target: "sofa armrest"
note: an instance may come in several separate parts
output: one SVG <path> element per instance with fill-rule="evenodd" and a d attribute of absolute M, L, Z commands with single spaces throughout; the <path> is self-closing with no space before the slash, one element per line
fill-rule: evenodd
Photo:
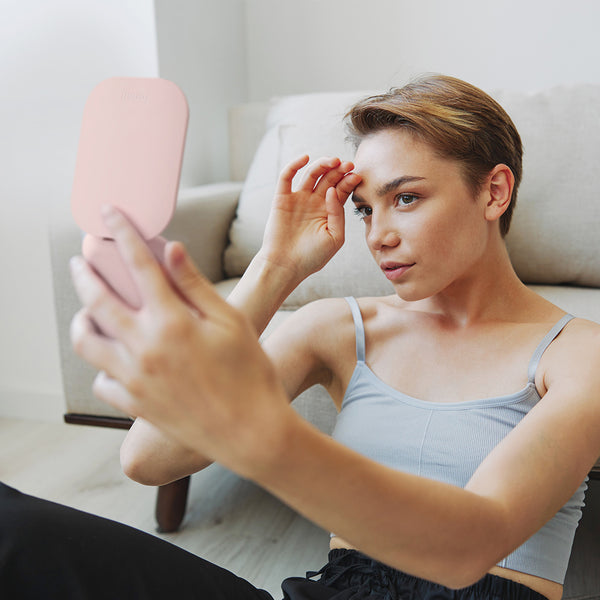
<path fill-rule="evenodd" d="M 182 242 L 203 274 L 214 283 L 220 281 L 224 278 L 223 265 L 223 256 L 228 240 L 228 232 L 235 214 L 242 184 L 238 182 L 225 182 L 184 189 L 180 191 L 176 210 L 170 223 L 163 234 L 165 238 Z"/>
<path fill-rule="evenodd" d="M 69 258 L 81 252 L 82 233 L 74 222 L 67 208 L 56 211 L 51 221 L 49 235 L 53 284 L 63 386 L 67 414 L 118 417 L 125 416 L 93 397 L 91 387 L 96 371 L 76 356 L 72 349 L 69 334 L 70 321 L 81 306 L 72 284 L 69 269 Z M 223 254 L 228 238 L 227 233 L 235 212 L 242 183 L 219 183 L 181 190 L 173 219 L 163 234 L 167 239 L 183 241 L 201 271 L 212 281 L 217 282 L 223 278 Z"/>

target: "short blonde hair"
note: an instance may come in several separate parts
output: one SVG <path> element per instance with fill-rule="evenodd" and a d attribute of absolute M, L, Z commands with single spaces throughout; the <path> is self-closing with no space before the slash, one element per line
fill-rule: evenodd
<path fill-rule="evenodd" d="M 346 116 L 349 136 L 357 148 L 362 139 L 368 135 L 389 128 L 396 128 L 408 130 L 434 148 L 440 156 L 461 162 L 466 181 L 474 194 L 479 191 L 487 176 L 497 164 L 505 164 L 512 170 L 515 182 L 509 206 L 500 219 L 500 231 L 503 237 L 508 232 L 522 175 L 522 143 L 516 127 L 504 109 L 490 96 L 478 88 L 459 79 L 441 75 L 428 75 L 417 79 L 400 88 L 393 88 L 387 93 L 363 99 L 353 106 Z"/>

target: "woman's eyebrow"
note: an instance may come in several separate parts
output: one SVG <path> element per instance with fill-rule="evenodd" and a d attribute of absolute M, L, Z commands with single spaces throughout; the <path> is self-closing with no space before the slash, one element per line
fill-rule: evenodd
<path fill-rule="evenodd" d="M 395 190 L 403 185 L 417 181 L 421 181 L 426 179 L 425 177 L 415 176 L 407 176 L 398 177 L 378 187 L 376 191 L 377 196 L 382 197 Z M 367 203 L 354 191 L 351 197 L 352 202 L 359 204 Z"/>
<path fill-rule="evenodd" d="M 377 195 L 381 197 L 395 190 L 399 187 L 408 183 L 424 180 L 426 177 L 412 176 L 407 176 L 409 175 L 396 178 L 380 186 L 376 191 Z"/>

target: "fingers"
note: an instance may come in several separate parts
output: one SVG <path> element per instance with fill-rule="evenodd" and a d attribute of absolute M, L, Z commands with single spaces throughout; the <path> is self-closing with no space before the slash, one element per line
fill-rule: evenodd
<path fill-rule="evenodd" d="M 344 176 L 336 186 L 336 190 L 338 195 L 339 202 L 343 205 L 346 201 L 349 196 L 354 190 L 362 181 L 362 177 L 358 174 L 353 172 L 349 172 Z"/>
<path fill-rule="evenodd" d="M 326 193 L 325 201 L 328 215 L 327 220 L 327 227 L 331 237 L 335 240 L 339 247 L 343 246 L 345 233 L 345 216 L 343 208 L 343 202 L 340 201 L 338 192 L 335 187 L 330 187 Z"/>
<path fill-rule="evenodd" d="M 178 242 L 169 242 L 165 249 L 165 267 L 172 282 L 183 297 L 202 316 L 211 315 L 228 306 L 225 301 L 216 291 L 210 281 L 200 273 L 182 244 Z"/>
<path fill-rule="evenodd" d="M 329 187 L 336 186 L 350 173 L 355 166 L 350 161 L 342 162 L 338 157 L 324 157 L 311 164 L 304 175 L 298 189 L 310 192 L 314 191 L 324 195 L 326 191 Z M 305 155 L 288 164 L 283 170 L 279 178 L 276 193 L 281 194 L 288 194 L 292 192 L 292 182 L 297 173 L 308 164 L 309 157 Z"/>
<path fill-rule="evenodd" d="M 324 179 L 328 176 L 328 181 L 333 181 L 337 175 L 337 170 L 340 166 L 341 162 L 339 158 L 335 157 L 336 158 L 322 158 L 310 165 L 300 184 L 299 189 L 307 191 L 312 191 L 316 189 L 317 183 Z M 332 184 L 330 184 L 322 188 L 323 193 Z M 340 179 L 343 175 L 339 175 Z"/>
<path fill-rule="evenodd" d="M 88 311 L 84 308 L 77 313 L 71 322 L 70 333 L 71 342 L 76 354 L 96 368 L 108 370 L 116 377 L 122 377 L 128 361 L 123 348 L 118 342 L 99 333 Z"/>
<path fill-rule="evenodd" d="M 73 257 L 70 262 L 70 267 L 73 281 L 78 297 L 102 332 L 108 337 L 115 337 L 132 326 L 131 310 L 115 295 L 82 257 Z"/>
<path fill-rule="evenodd" d="M 350 187 L 347 185 L 352 179 L 348 180 L 347 178 L 354 174 L 351 172 L 354 167 L 353 163 L 349 162 L 345 162 L 340 164 L 337 169 L 333 169 L 322 176 L 315 187 L 315 192 L 324 195 L 327 189 L 334 187 L 338 188 L 344 181 L 343 189 L 347 188 L 351 190 L 356 186 Z M 340 200 L 343 206 L 349 194 L 349 193 L 341 193 Z"/>
<path fill-rule="evenodd" d="M 119 251 L 134 280 L 142 297 L 142 304 L 150 304 L 156 301 L 160 302 L 170 295 L 170 289 L 162 273 L 161 268 L 156 259 L 139 233 L 123 214 L 113 207 L 105 206 L 102 213 L 106 225 L 112 234 L 118 246 Z"/>
<path fill-rule="evenodd" d="M 276 191 L 277 194 L 289 194 L 292 190 L 292 181 L 298 171 L 308 163 L 309 159 L 308 155 L 304 155 L 296 159 L 284 167 L 278 180 Z"/>
<path fill-rule="evenodd" d="M 324 195 L 329 187 L 338 187 L 340 203 L 344 203 L 352 191 L 361 180 L 359 175 L 351 172 L 354 167 L 353 163 L 348 161 L 342 162 L 338 157 L 325 157 L 314 162 L 307 170 L 297 190 L 313 192 Z M 277 193 L 292 193 L 292 181 L 300 169 L 306 166 L 309 157 L 305 155 L 288 164 L 282 172 L 278 184 Z"/>
<path fill-rule="evenodd" d="M 137 401 L 119 382 L 112 378 L 105 372 L 102 371 L 95 377 L 93 384 L 92 389 L 95 396 L 100 400 L 124 412 L 129 415 L 135 415 L 138 411 Z"/>

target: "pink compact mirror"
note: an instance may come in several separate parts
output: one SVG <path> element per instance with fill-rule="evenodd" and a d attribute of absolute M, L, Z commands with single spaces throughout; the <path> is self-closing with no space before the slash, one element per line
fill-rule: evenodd
<path fill-rule="evenodd" d="M 131 220 L 157 257 L 161 257 L 165 240 L 159 236 L 171 219 L 176 205 L 189 113 L 187 102 L 181 89 L 167 79 L 114 77 L 101 82 L 91 93 L 85 105 L 77 155 L 71 202 L 72 213 L 79 227 L 88 234 L 83 243 L 83 255 L 113 288 L 132 306 L 139 307 L 140 300 L 132 280 L 119 255 L 101 216 L 101 208 L 105 203 L 115 206 Z"/>

